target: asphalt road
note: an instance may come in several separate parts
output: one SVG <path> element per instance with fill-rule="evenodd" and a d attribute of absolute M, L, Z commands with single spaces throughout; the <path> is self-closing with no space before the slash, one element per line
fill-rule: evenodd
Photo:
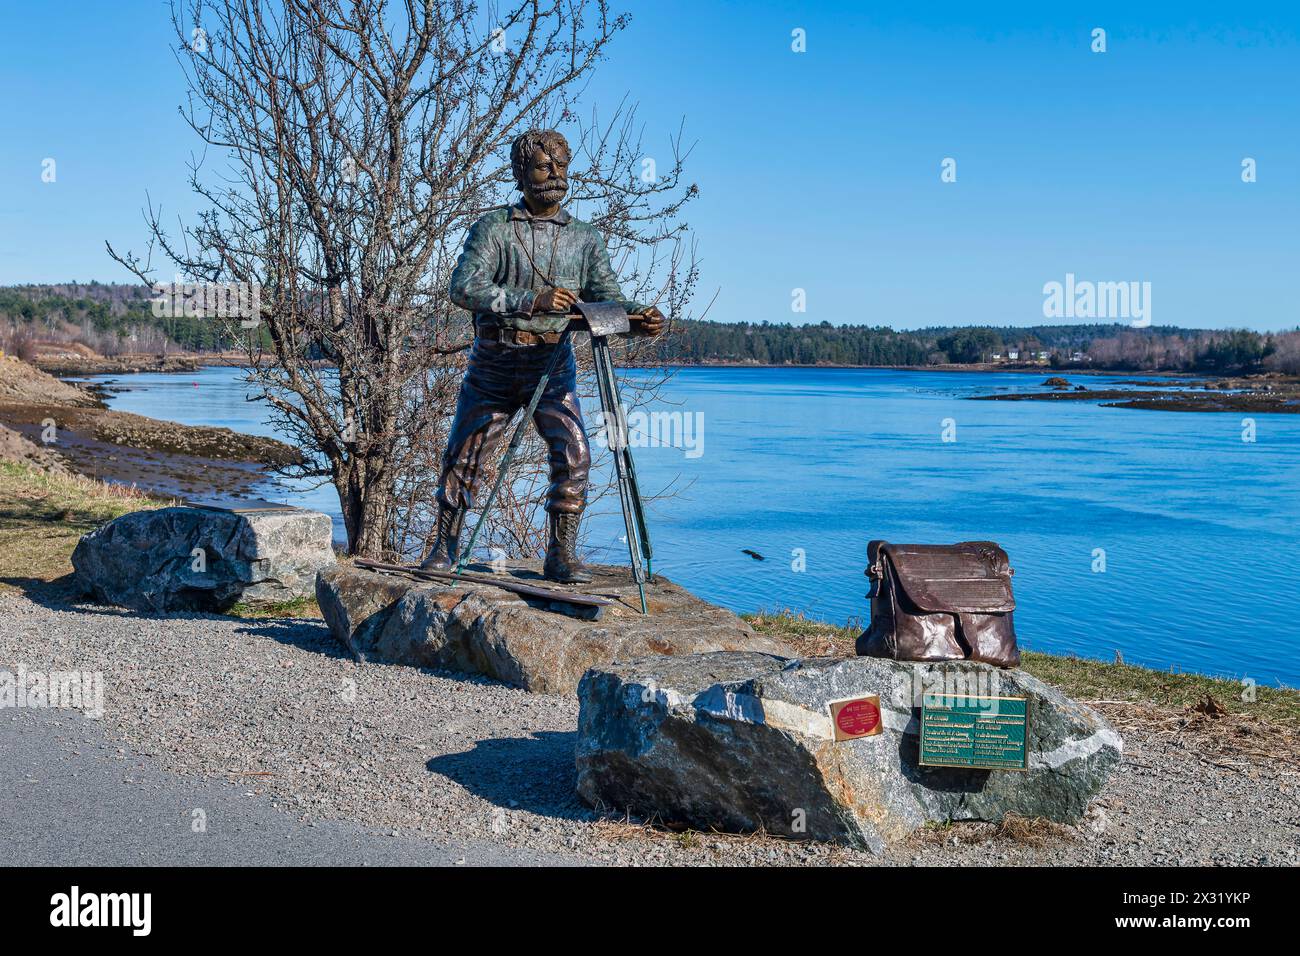
<path fill-rule="evenodd" d="M 0 846 L 4 846 L 3 863 L 11 866 L 256 865 L 452 866 L 456 865 L 525 866 L 582 864 L 581 858 L 482 844 L 445 844 L 329 820 L 310 825 L 273 806 L 268 797 L 248 795 L 240 785 L 176 776 L 110 745 L 96 722 L 76 712 L 33 709 L 0 709 Z M 206 825 L 196 833 L 198 819 Z"/>

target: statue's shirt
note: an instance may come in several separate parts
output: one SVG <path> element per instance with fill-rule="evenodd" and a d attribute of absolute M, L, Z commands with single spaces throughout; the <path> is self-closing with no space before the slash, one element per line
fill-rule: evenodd
<path fill-rule="evenodd" d="M 561 330 L 569 319 L 563 314 L 531 313 L 535 299 L 552 284 L 576 291 L 583 302 L 620 301 L 629 313 L 645 307 L 624 298 L 602 237 L 593 226 L 570 215 L 563 207 L 551 217 L 535 217 L 522 201 L 514 205 L 495 209 L 478 219 L 470 230 L 450 281 L 450 297 L 454 303 L 474 313 L 476 326 L 485 323 L 537 332 Z"/>

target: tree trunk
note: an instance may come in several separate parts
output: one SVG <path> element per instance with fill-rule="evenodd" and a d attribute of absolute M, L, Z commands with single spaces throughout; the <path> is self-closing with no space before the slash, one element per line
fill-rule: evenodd
<path fill-rule="evenodd" d="M 385 557 L 389 539 L 390 504 L 391 490 L 388 486 L 388 475 L 382 463 L 359 460 L 354 462 L 344 477 L 336 482 L 347 536 L 347 554 L 354 556 L 381 559 Z"/>

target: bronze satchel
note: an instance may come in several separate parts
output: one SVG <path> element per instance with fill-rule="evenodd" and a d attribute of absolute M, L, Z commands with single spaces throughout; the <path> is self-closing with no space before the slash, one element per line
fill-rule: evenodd
<path fill-rule="evenodd" d="M 1011 585 L 1012 570 L 1005 551 L 993 542 L 965 542 L 952 545 L 899 545 L 877 540 L 868 544 L 869 567 L 865 573 L 872 578 L 870 628 L 857 639 L 857 655 L 891 658 L 902 661 L 940 661 L 970 659 L 1004 667 L 1017 667 L 1020 658 L 1011 617 L 1015 606 Z"/>

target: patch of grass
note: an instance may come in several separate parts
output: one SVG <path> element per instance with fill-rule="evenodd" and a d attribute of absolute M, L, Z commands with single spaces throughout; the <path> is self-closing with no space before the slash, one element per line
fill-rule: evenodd
<path fill-rule="evenodd" d="M 1174 673 L 1132 665 L 1034 652 L 1023 652 L 1021 665 L 1024 670 L 1057 687 L 1070 696 L 1085 701 L 1110 701 L 1151 705 L 1161 708 L 1199 711 L 1209 698 L 1230 715 L 1248 716 L 1300 726 L 1300 690 L 1260 686 L 1249 689 L 1238 681 L 1187 673 Z M 1248 690 L 1253 690 L 1254 701 L 1241 699 Z"/>
<path fill-rule="evenodd" d="M 1300 690 L 1259 686 L 1253 688 L 1254 701 L 1241 699 L 1248 689 L 1240 682 L 1195 674 L 1166 672 L 1132 665 L 1036 652 L 1022 652 L 1021 669 L 1061 689 L 1066 694 L 1081 701 L 1147 705 L 1157 708 L 1200 713 L 1222 708 L 1226 716 L 1244 716 L 1300 727 Z M 854 655 L 854 642 L 862 627 L 856 624 L 837 626 L 811 620 L 791 611 L 763 612 L 744 617 L 756 631 L 783 640 L 804 656 Z"/>
<path fill-rule="evenodd" d="M 9 587 L 16 580 L 52 581 L 71 572 L 70 556 L 81 535 L 126 512 L 166 506 L 169 502 L 153 499 L 133 488 L 112 485 L 82 476 L 48 473 L 26 464 L 0 461 L 0 587 Z"/>
<path fill-rule="evenodd" d="M 275 603 L 251 605 L 240 602 L 225 612 L 230 616 L 247 619 L 266 618 L 297 619 L 320 619 L 322 615 L 314 596 L 304 596 L 293 600 Z"/>
<path fill-rule="evenodd" d="M 1013 843 L 1028 847 L 1039 848 L 1062 844 L 1076 839 L 1076 833 L 1070 827 L 1040 818 L 1028 818 L 1008 813 L 1000 823 L 994 824 L 972 822 L 929 821 L 908 838 L 915 845 L 977 845 L 993 841 Z"/>
<path fill-rule="evenodd" d="M 996 827 L 995 838 L 1033 847 L 1041 847 L 1054 842 L 1073 840 L 1073 832 L 1064 825 L 1045 819 L 1024 817 L 1008 813 Z"/>
<path fill-rule="evenodd" d="M 772 611 L 765 611 L 741 616 L 757 631 L 789 644 L 802 656 L 830 656 L 855 654 L 854 644 L 863 627 L 853 622 L 843 626 L 833 625 L 810 619 L 801 612 L 783 609 Z"/>
<path fill-rule="evenodd" d="M 638 819 L 627 813 L 620 814 L 607 811 L 594 822 L 593 829 L 598 837 L 609 842 L 641 841 L 724 858 L 748 845 L 769 846 L 781 844 L 819 853 L 819 861 L 831 864 L 854 862 L 857 851 L 840 845 L 793 839 L 761 829 L 753 832 L 733 833 L 716 830 L 701 830 L 681 824 L 664 821 L 658 818 Z M 789 863 L 789 858 L 775 862 Z"/>

